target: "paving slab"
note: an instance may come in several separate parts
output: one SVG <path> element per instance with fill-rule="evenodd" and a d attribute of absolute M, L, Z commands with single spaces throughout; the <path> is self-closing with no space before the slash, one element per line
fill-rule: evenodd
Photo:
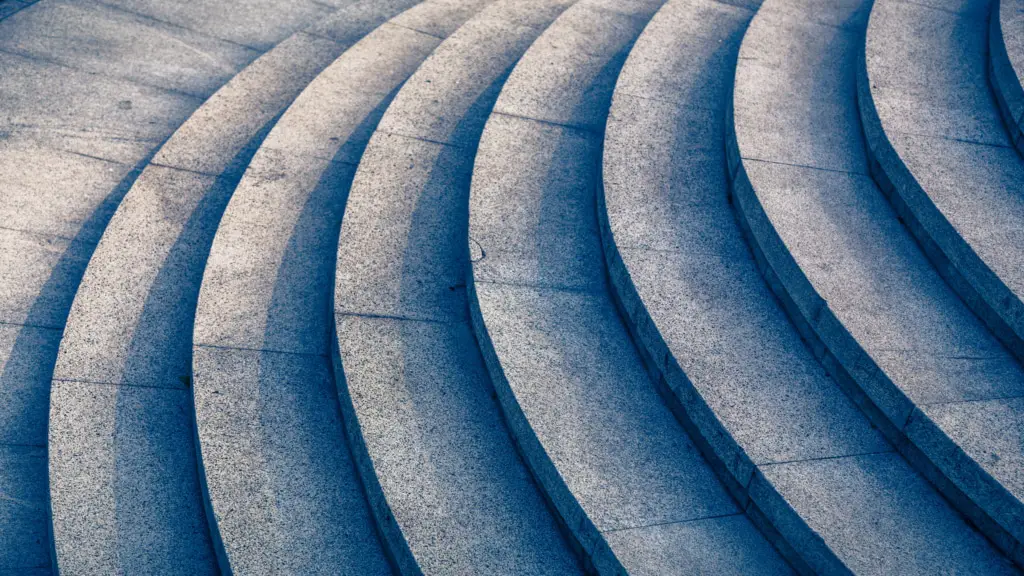
<path fill-rule="evenodd" d="M 335 293 L 336 376 L 349 439 L 382 534 L 401 572 L 415 573 L 475 572 L 484 564 L 491 573 L 573 574 L 581 571 L 570 543 L 565 541 L 506 429 L 467 319 L 465 290 L 467 201 L 474 151 L 483 125 L 509 69 L 549 23 L 571 2 L 560 0 L 536 3 L 499 0 L 481 11 L 442 43 L 395 96 L 368 144 L 353 183 L 338 242 Z"/>
<path fill-rule="evenodd" d="M 732 184 L 732 200 L 761 270 L 818 359 L 910 463 L 1003 552 L 1019 564 L 1015 520 L 1020 503 L 1010 474 L 962 474 L 977 467 L 963 437 L 958 441 L 959 451 L 940 450 L 940 442 L 925 442 L 911 427 L 921 409 L 934 403 L 957 404 L 1020 396 L 1023 373 L 1014 359 L 952 291 L 926 257 L 870 175 L 850 167 L 866 164 L 861 144 L 834 144 L 825 125 L 856 135 L 854 88 L 859 82 L 848 72 L 856 66 L 858 30 L 848 29 L 839 37 L 831 26 L 824 35 L 801 34 L 799 40 L 830 52 L 845 65 L 836 67 L 818 55 L 781 62 L 809 80 L 793 82 L 787 92 L 765 88 L 763 75 L 745 69 L 761 66 L 761 50 L 776 36 L 771 28 L 751 27 L 747 37 L 760 33 L 763 42 L 741 47 L 727 146 Z M 740 123 L 740 117 L 775 116 L 782 107 L 817 119 L 813 128 L 795 122 L 791 129 L 793 146 L 784 146 L 766 156 L 759 144 L 758 123 Z M 988 569 L 996 552 L 969 544 L 977 535 L 963 525 L 963 549 L 954 555 L 965 571 Z M 844 98 L 824 103 L 813 86 L 831 75 Z M 921 93 L 941 76 L 961 73 L 948 70 L 931 78 L 908 74 L 909 95 Z M 977 5 L 943 5 L 942 18 L 975 18 Z M 992 451 L 1000 449 L 998 434 L 974 429 L 973 442 Z M 788 149 L 822 150 L 802 163 L 791 162 Z M 871 36 L 882 3 L 875 3 L 867 35 Z M 863 10 L 849 13 L 863 30 Z M 907 4 L 892 10 L 932 10 Z M 940 553 L 918 554 L 938 562 Z M 781 41 L 779 55 L 791 53 Z M 849 559 L 851 570 L 859 560 L 854 554 Z M 957 38 L 959 33 L 946 32 L 943 39 Z M 910 516 L 906 522 L 923 522 L 920 516 Z M 914 570 L 935 570 L 919 563 Z"/>
<path fill-rule="evenodd" d="M 344 433 L 327 360 L 319 356 L 222 348 L 196 347 L 193 358 L 195 411 L 200 420 L 199 439 L 202 449 L 202 472 L 213 503 L 212 511 L 234 573 L 249 574 L 355 574 L 380 575 L 391 574 L 373 528 L 373 523 L 350 456 L 341 439 Z M 223 494 L 242 492 L 246 497 L 231 500 L 232 508 L 224 506 Z"/>
<path fill-rule="evenodd" d="M 503 89 L 482 137 L 473 173 L 469 237 L 473 257 L 470 287 L 472 321 L 505 416 L 533 473 L 598 573 L 677 573 L 719 570 L 723 573 L 786 573 L 790 569 L 743 515 L 745 503 L 736 504 L 658 394 L 605 285 L 595 194 L 599 187 L 602 134 L 615 79 L 630 49 L 661 3 L 633 3 L 610 9 L 605 3 L 581 1 L 559 18 L 520 60 Z M 672 10 L 667 5 L 654 19 Z"/>
<path fill-rule="evenodd" d="M 54 62 L 77 70 L 120 78 L 152 86 L 203 97 L 208 96 L 260 54 L 256 50 L 144 18 L 92 2 L 76 3 L 57 0 L 43 3 L 19 16 L 9 32 L 0 37 L 0 50 Z"/>
<path fill-rule="evenodd" d="M 999 2 L 978 2 L 963 10 L 953 10 L 941 3 L 934 7 L 883 1 L 873 8 L 860 75 L 858 97 L 868 142 L 874 177 L 945 279 L 1018 358 L 1024 358 L 1024 274 L 1018 265 L 1024 254 L 1021 241 L 1024 228 L 1024 160 L 1013 147 L 1015 122 L 1004 124 L 999 104 L 988 82 L 990 74 L 991 19 L 999 19 Z"/>

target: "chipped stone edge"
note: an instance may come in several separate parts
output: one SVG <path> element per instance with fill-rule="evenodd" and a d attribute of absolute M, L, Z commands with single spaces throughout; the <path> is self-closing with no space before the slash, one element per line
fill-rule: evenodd
<path fill-rule="evenodd" d="M 990 330 L 1019 360 L 1024 361 L 1024 302 L 977 254 L 936 206 L 906 165 L 887 136 L 873 99 L 867 64 L 865 39 L 858 58 L 856 97 L 867 147 L 869 170 L 872 177 L 941 276 Z M 991 17 L 997 29 L 998 11 L 996 6 Z M 997 40 L 991 39 L 994 50 Z M 1007 126 L 1017 126 L 1011 122 L 1007 122 Z M 998 96 L 1001 90 L 993 89 Z"/>
<path fill-rule="evenodd" d="M 1024 568 L 1024 526 L 1008 526 L 1000 520 L 1021 516 L 1024 506 L 950 438 L 901 391 L 845 327 L 806 277 L 769 219 L 747 174 L 739 151 L 733 116 L 732 95 L 726 118 L 726 150 L 731 202 L 739 225 L 754 255 L 757 267 L 810 349 L 839 387 L 882 433 L 904 458 L 920 473 L 974 526 L 1019 567 Z M 865 87 L 866 59 L 861 51 L 858 89 Z M 872 129 L 864 122 L 866 134 Z"/>

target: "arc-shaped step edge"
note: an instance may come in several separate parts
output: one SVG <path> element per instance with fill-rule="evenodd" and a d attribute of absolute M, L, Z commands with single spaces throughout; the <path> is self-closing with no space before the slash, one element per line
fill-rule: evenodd
<path fill-rule="evenodd" d="M 498 0 L 447 39 L 396 95 L 368 145 L 353 183 L 338 243 L 336 284 L 334 368 L 349 441 L 380 529 L 403 574 L 487 571 L 491 573 L 579 574 L 578 561 L 517 454 L 501 417 L 468 322 L 464 287 L 466 212 L 472 161 L 483 125 L 508 71 L 539 35 L 574 0 Z"/>
<path fill-rule="evenodd" d="M 820 361 L 845 391 L 915 468 L 999 548 L 1019 564 L 1019 546 L 994 517 L 1012 521 L 1019 517 L 1010 489 L 1015 489 L 1021 458 L 1016 446 L 1015 411 L 1024 376 L 1012 357 L 953 293 L 921 252 L 869 175 L 855 104 L 840 95 L 854 93 L 855 69 L 846 60 L 807 69 L 816 81 L 798 77 L 785 92 L 753 91 L 764 78 L 751 76 L 747 105 L 742 111 L 735 90 L 728 120 L 727 156 L 735 210 L 763 275 Z M 758 108 L 762 101 L 773 107 L 770 116 Z M 798 73 L 802 61 L 789 58 Z M 826 69 L 843 74 L 826 76 Z M 822 61 L 816 53 L 807 60 Z"/>
<path fill-rule="evenodd" d="M 385 554 L 399 570 L 403 563 L 380 528 L 386 546 L 379 548 L 373 520 L 347 447 L 328 361 L 331 285 L 338 230 L 350 183 L 368 137 L 394 93 L 445 39 L 491 0 L 451 2 L 429 0 L 392 18 L 343 54 L 310 84 L 281 118 L 254 157 L 222 219 L 203 278 L 195 325 L 193 359 L 198 436 L 213 510 L 230 558 L 239 571 L 279 569 L 304 573 L 323 572 L 386 573 Z"/>
<path fill-rule="evenodd" d="M 872 14 L 859 68 L 858 101 L 869 151 L 871 173 L 943 277 L 1019 360 L 1024 360 L 1024 272 L 1018 264 L 1024 257 L 1024 161 L 1012 146 L 986 78 L 988 14 L 999 10 L 995 0 L 989 2 L 928 6 L 892 1 L 880 2 Z"/>
<path fill-rule="evenodd" d="M 858 71 L 858 103 L 867 143 L 870 173 L 943 278 L 1020 362 L 1024 357 L 1024 277 L 1018 264 L 1024 256 L 1021 232 L 1024 219 L 1024 161 L 1011 147 L 992 96 L 985 83 L 987 15 L 999 5 L 989 2 L 934 8 L 882 1 L 873 8 Z M 999 472 L 984 463 L 994 456 L 1020 455 L 1020 451 L 1007 445 L 981 450 L 983 443 L 996 441 L 992 433 L 960 427 L 962 436 L 944 447 L 945 473 L 958 476 L 955 499 L 968 500 L 969 515 L 1023 567 L 1024 555 L 1021 544 L 1024 533 L 1024 483 L 1013 468 Z M 1011 399 L 1022 394 L 1019 364 L 1005 381 L 1016 392 L 1000 391 L 1002 416 L 988 417 L 1014 420 L 1019 410 Z M 987 410 L 993 409 L 994 403 L 981 403 Z"/>
<path fill-rule="evenodd" d="M 617 3 L 583 0 L 568 10 L 540 37 L 514 69 L 491 114 L 478 149 L 471 188 L 469 242 L 474 254 L 467 278 L 473 327 L 507 422 L 533 474 L 595 572 L 602 574 L 732 573 L 789 573 L 788 567 L 737 508 L 656 393 L 607 292 L 595 208 L 603 129 L 616 76 L 634 42 L 662 1 Z"/>
<path fill-rule="evenodd" d="M 49 433 L 50 482 L 57 565 L 66 572 L 138 572 L 199 573 L 230 572 L 216 531 L 204 513 L 203 480 L 193 448 L 194 423 L 190 387 L 192 319 L 204 262 L 220 215 L 254 149 L 273 121 L 302 88 L 352 43 L 402 7 L 402 3 L 357 2 L 314 25 L 316 35 L 302 31 L 290 36 L 244 69 L 199 107 L 162 146 L 131 187 L 109 224 L 87 268 L 69 315 L 53 376 Z"/>
<path fill-rule="evenodd" d="M 1011 140 L 1021 154 L 1024 155 L 1024 27 L 1024 0 L 996 0 L 989 16 L 989 80 L 991 84 Z"/>
<path fill-rule="evenodd" d="M 0 21 L 11 16 L 17 12 L 26 8 L 38 2 L 38 0 L 7 0 L 0 3 Z"/>
<path fill-rule="evenodd" d="M 738 47 L 751 12 L 704 0 L 676 0 L 663 9 L 666 21 L 656 19 L 637 43 L 617 84 L 605 140 L 603 205 L 599 208 L 606 260 L 619 305 L 655 376 L 686 426 L 739 501 L 752 503 L 756 519 L 793 564 L 803 571 L 818 573 L 934 573 L 956 563 L 948 558 L 971 548 L 949 548 L 948 541 L 985 545 L 929 485 L 882 438 L 819 365 L 765 285 L 729 206 L 724 137 L 717 129 L 726 117 Z M 769 73 L 779 78 L 765 89 L 776 90 L 801 79 L 776 69 L 779 57 L 763 53 L 775 47 L 800 64 L 804 55 L 842 66 L 821 49 L 825 36 L 800 19 L 802 9 L 820 18 L 834 16 L 824 7 L 768 1 L 745 36 L 747 61 L 761 63 L 741 75 L 747 79 Z"/>

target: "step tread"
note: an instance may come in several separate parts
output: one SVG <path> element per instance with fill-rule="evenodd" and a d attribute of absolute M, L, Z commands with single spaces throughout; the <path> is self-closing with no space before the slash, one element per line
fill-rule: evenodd
<path fill-rule="evenodd" d="M 976 469 L 990 459 L 979 446 L 959 443 L 970 455 L 953 456 L 948 433 L 922 426 L 918 433 L 905 425 L 916 411 L 932 403 L 958 404 L 1017 396 L 1024 384 L 1020 367 L 939 277 L 868 174 L 854 93 L 856 61 L 864 27 L 866 4 L 849 4 L 846 23 L 838 28 L 764 10 L 757 16 L 767 19 L 759 34 L 743 44 L 737 69 L 729 147 L 735 202 L 761 262 L 795 322 L 838 378 L 855 383 L 849 391 L 861 402 L 867 402 L 875 423 L 901 444 L 910 435 L 910 447 L 927 452 L 923 470 L 964 511 L 973 515 L 972 502 L 989 513 L 1011 518 L 1021 501 L 995 483 L 1021 494 L 1019 480 L 989 466 L 987 480 L 962 482 L 968 475 L 986 476 Z M 963 554 L 964 571 L 977 570 L 996 560 L 992 554 Z M 965 503 L 947 489 L 950 477 L 971 501 Z M 1000 450 L 991 435 L 976 438 L 988 450 Z M 1008 551 L 1002 534 L 985 530 Z M 1019 451 L 999 454 L 1016 462 L 1021 458 Z M 994 484 L 999 498 L 990 496 Z"/>
<path fill-rule="evenodd" d="M 128 191 L 94 252 L 70 311 L 55 368 L 50 417 L 51 495 L 58 564 L 71 572 L 148 571 L 155 565 L 177 573 L 215 573 L 216 547 L 211 543 L 192 438 L 191 347 L 192 320 L 206 256 L 222 212 L 247 161 L 266 127 L 316 74 L 342 52 L 346 45 L 299 32 L 289 37 L 240 72 L 196 110 L 159 151 Z M 343 11 L 325 20 L 344 30 L 353 28 Z M 119 503 L 126 498 L 134 504 L 128 509 Z M 373 28 L 362 24 L 363 34 Z"/>
<path fill-rule="evenodd" d="M 349 187 L 364 145 L 394 93 L 439 45 L 442 39 L 397 23 L 415 18 L 438 29 L 452 29 L 472 14 L 464 6 L 430 0 L 395 15 L 346 51 L 311 82 L 277 122 L 252 159 L 221 220 L 205 270 L 195 321 L 194 369 L 198 433 L 213 511 L 232 566 L 238 572 L 385 573 L 389 570 L 345 437 L 330 366 L 330 300 L 337 232 Z M 263 498 L 252 501 L 254 490 Z"/>
<path fill-rule="evenodd" d="M 1019 358 L 1024 358 L 1024 272 L 1019 264 L 1024 258 L 1024 161 L 1013 147 L 988 81 L 989 14 L 999 9 L 996 1 L 968 3 L 939 2 L 933 7 L 887 0 L 874 6 L 866 40 L 866 66 L 861 78 L 860 99 L 872 159 L 884 190 L 892 195 L 913 232 L 953 287 Z"/>
<path fill-rule="evenodd" d="M 651 574 L 710 571 L 754 573 L 787 573 L 788 568 L 742 514 L 658 396 L 604 285 L 604 267 L 595 213 L 603 127 L 616 78 L 629 50 L 662 2 L 638 2 L 614 5 L 583 0 L 561 16 L 524 56 L 501 92 L 481 141 L 473 173 L 469 236 L 474 256 L 471 276 L 474 324 L 507 419 L 540 484 L 599 573 Z"/>
<path fill-rule="evenodd" d="M 1024 0 L 999 0 L 994 5 L 990 14 L 989 43 L 989 79 L 1010 137 L 1020 152 L 1024 155 Z"/>
<path fill-rule="evenodd" d="M 566 0 L 498 0 L 469 21 L 443 43 L 396 95 L 367 146 L 354 181 L 339 238 L 335 292 L 336 373 L 346 424 L 377 520 L 401 571 L 474 573 L 484 564 L 490 573 L 578 574 L 578 564 L 516 452 L 498 410 L 477 347 L 467 322 L 465 291 L 465 205 L 474 150 L 488 112 L 509 69 L 546 26 L 572 1 Z"/>

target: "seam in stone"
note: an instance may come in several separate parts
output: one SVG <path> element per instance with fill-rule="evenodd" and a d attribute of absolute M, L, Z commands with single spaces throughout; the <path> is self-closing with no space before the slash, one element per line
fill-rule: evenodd
<path fill-rule="evenodd" d="M 1002 149 L 1013 149 L 1012 145 L 997 144 L 984 142 L 963 138 L 957 138 L 946 136 L 937 135 L 903 131 L 894 129 L 887 129 L 886 132 L 894 133 L 919 138 L 937 140 L 943 140 L 981 146 Z"/>
<path fill-rule="evenodd" d="M 0 225 L 0 230 L 11 232 L 37 236 L 48 239 L 62 240 L 70 244 L 76 241 L 76 237 L 37 231 L 10 227 Z"/>
<path fill-rule="evenodd" d="M 122 381 L 118 382 L 71 378 L 55 378 L 52 379 L 53 382 L 61 382 L 75 384 L 84 384 L 100 386 L 115 387 L 123 387 L 164 390 L 175 390 L 186 391 L 190 388 L 184 385 L 178 386 L 168 386 L 149 384 L 141 384 Z"/>
<path fill-rule="evenodd" d="M 203 102 L 209 97 L 203 95 L 190 93 L 170 88 L 153 85 L 137 79 L 84 70 L 59 61 L 32 54 L 15 51 L 5 48 L 0 48 L 0 53 L 19 58 L 32 62 L 46 64 L 70 70 L 78 73 L 120 81 L 164 93 Z"/>
<path fill-rule="evenodd" d="M 446 37 L 440 36 L 415 28 L 391 21 L 386 23 L 395 27 L 402 28 L 414 32 L 421 34 L 443 41 L 447 39 Z"/>
<path fill-rule="evenodd" d="M 502 281 L 475 279 L 474 284 L 488 284 L 520 288 L 541 289 L 545 290 L 572 293 L 594 295 L 600 295 L 605 293 L 605 288 L 602 284 L 601 288 L 569 286 L 562 286 L 550 284 Z"/>
<path fill-rule="evenodd" d="M 157 167 L 172 170 L 183 172 L 191 174 L 213 178 L 219 178 L 224 175 L 220 173 L 213 173 L 177 166 L 156 162 L 150 162 L 149 166 Z"/>
<path fill-rule="evenodd" d="M 677 521 L 670 521 L 627 527 L 617 528 L 598 531 L 602 534 L 609 534 L 617 532 L 632 530 L 638 530 L 655 527 L 677 525 L 683 525 L 697 522 L 723 518 L 727 518 L 737 516 L 743 516 L 744 512 L 741 511 L 732 513 L 708 516 Z"/>
<path fill-rule="evenodd" d="M 870 173 L 866 171 L 862 172 L 820 167 L 795 163 L 769 160 L 745 156 L 741 156 L 741 160 L 757 162 L 769 164 L 787 166 L 841 174 L 860 176 L 871 178 Z"/>
<path fill-rule="evenodd" d="M 317 358 L 325 358 L 329 356 L 328 354 L 301 352 L 272 349 L 235 346 L 197 343 L 192 346 L 195 348 L 204 348 L 216 350 L 255 352 L 268 353 Z"/>
<path fill-rule="evenodd" d="M 673 101 L 662 98 L 644 95 L 635 93 L 627 89 L 622 89 L 615 92 L 616 97 L 622 95 L 637 99 L 661 103 L 674 106 L 679 110 L 697 110 L 715 112 L 723 110 L 722 106 L 705 106 L 698 104 L 691 104 L 682 106 L 684 100 L 677 101 Z M 717 150 L 718 147 L 712 147 Z"/>
<path fill-rule="evenodd" d="M 126 167 L 133 167 L 137 164 L 130 164 L 119 161 L 101 157 L 72 150 L 61 149 L 62 152 L 69 154 L 94 160 Z"/>
<path fill-rule="evenodd" d="M 404 316 L 380 314 L 364 313 L 341 311 L 336 311 L 334 315 L 338 316 L 373 319 L 391 320 L 413 322 L 422 322 L 434 324 L 449 325 L 453 326 L 463 324 L 468 324 L 468 320 L 445 320 L 421 318 L 416 318 Z"/>
<path fill-rule="evenodd" d="M 891 446 L 886 450 L 881 450 L 831 456 L 825 456 L 812 458 L 788 460 L 773 462 L 767 462 L 753 465 L 758 471 L 763 468 L 768 468 L 774 466 L 786 465 L 790 464 L 805 463 L 853 458 L 876 455 L 895 453 L 895 449 Z"/>
<path fill-rule="evenodd" d="M 492 116 L 501 116 L 538 123 L 549 126 L 577 131 L 600 137 L 604 137 L 604 132 L 583 126 L 561 123 L 553 121 L 541 119 L 510 113 L 493 110 L 491 113 Z"/>
<path fill-rule="evenodd" d="M 410 135 L 398 132 L 386 130 L 379 130 L 377 131 L 387 135 L 418 141 L 461 150 L 467 149 L 465 147 L 458 144 L 444 142 L 418 136 Z"/>
<path fill-rule="evenodd" d="M 25 327 L 44 330 L 63 331 L 64 329 L 63 327 L 51 326 L 38 324 L 26 323 L 13 322 L 5 321 L 0 320 L 0 326 L 8 326 Z"/>
<path fill-rule="evenodd" d="M 113 4 L 108 3 L 101 0 L 89 0 L 95 4 L 103 6 L 113 10 L 134 16 L 140 19 L 146 20 L 182 30 L 212 39 L 233 45 L 259 53 L 265 53 L 267 50 L 228 39 L 194 29 L 135 11 Z"/>

